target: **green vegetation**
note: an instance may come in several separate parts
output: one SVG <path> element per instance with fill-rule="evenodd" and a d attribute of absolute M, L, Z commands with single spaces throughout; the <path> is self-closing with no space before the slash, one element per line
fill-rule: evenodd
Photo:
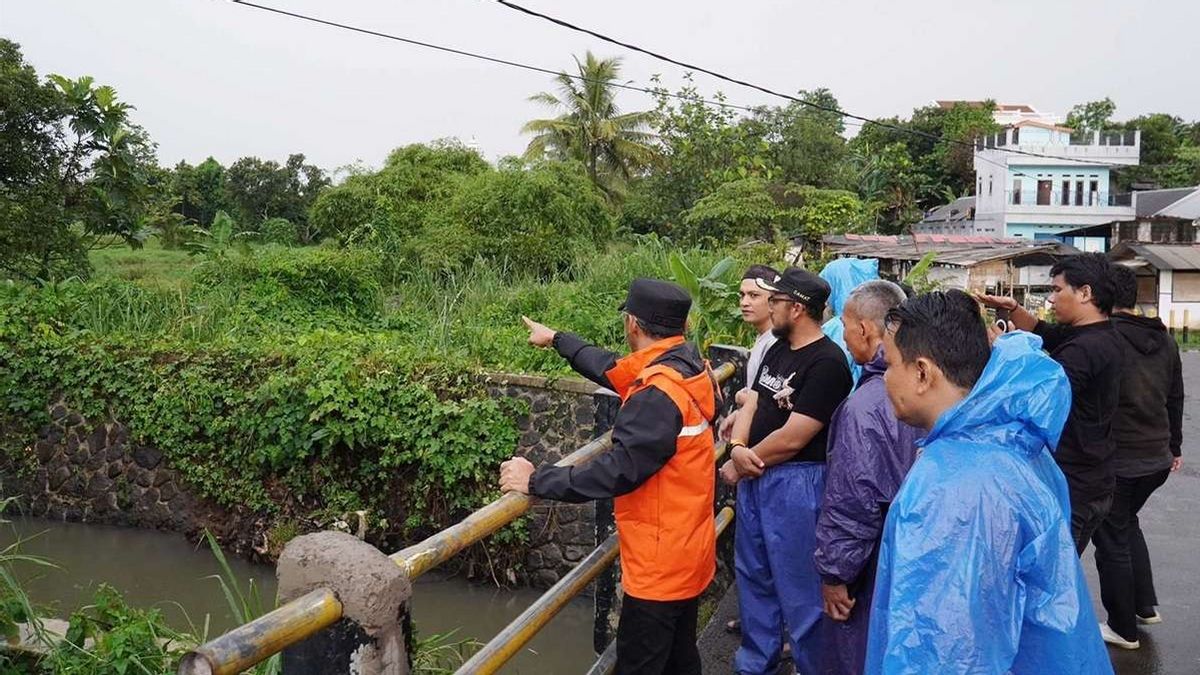
<path fill-rule="evenodd" d="M 518 404 L 488 396 L 479 374 L 483 369 L 566 374 L 561 358 L 527 346 L 519 317 L 528 314 L 618 349 L 623 339 L 616 307 L 633 276 L 673 277 L 691 286 L 690 269 L 705 277 L 693 323 L 701 339 L 745 340 L 731 300 L 740 268 L 773 252 L 745 248 L 719 266 L 725 254 L 695 249 L 681 250 L 653 237 L 613 245 L 609 252 L 579 259 L 547 280 L 482 258 L 451 273 L 423 267 L 390 272 L 377 252 L 363 248 L 254 246 L 247 251 L 178 260 L 175 252 L 149 248 L 135 253 L 146 262 L 98 265 L 114 275 L 42 286 L 0 286 L 0 389 L 7 393 L 0 420 L 10 463 L 31 461 L 25 442 L 47 419 L 46 404 L 60 391 L 70 406 L 93 420 L 115 415 L 128 425 L 132 442 L 156 445 L 195 489 L 225 506 L 255 509 L 274 523 L 330 523 L 348 511 L 367 510 L 374 541 L 394 547 L 446 526 L 493 497 L 495 466 L 514 452 Z M 502 572 L 518 564 L 512 546 L 526 537 L 519 526 L 493 541 L 492 562 Z M 123 269 L 168 269 L 160 258 L 193 265 L 185 275 L 122 279 Z M 404 281 L 393 285 L 385 279 L 399 273 Z"/>

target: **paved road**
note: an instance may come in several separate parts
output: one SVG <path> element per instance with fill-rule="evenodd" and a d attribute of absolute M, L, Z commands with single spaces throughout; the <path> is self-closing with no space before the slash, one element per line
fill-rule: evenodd
<path fill-rule="evenodd" d="M 1142 628 L 1141 649 L 1129 652 L 1109 647 L 1117 675 L 1200 675 L 1200 352 L 1189 352 L 1183 356 L 1185 387 L 1189 394 L 1184 417 L 1184 468 L 1176 473 L 1155 493 L 1141 513 L 1141 521 L 1152 557 L 1163 623 Z M 736 602 L 727 596 L 701 638 L 701 647 L 705 662 L 705 673 L 711 675 L 729 673 L 728 658 L 736 647 L 736 639 L 720 630 L 719 625 L 736 616 Z M 1098 617 L 1106 615 L 1099 601 L 1094 561 L 1090 547 L 1083 560 Z"/>

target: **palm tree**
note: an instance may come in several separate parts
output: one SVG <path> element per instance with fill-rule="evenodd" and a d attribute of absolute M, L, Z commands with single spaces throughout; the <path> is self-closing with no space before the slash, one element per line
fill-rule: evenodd
<path fill-rule="evenodd" d="M 525 158 L 531 160 L 549 157 L 555 159 L 574 159 L 583 163 L 593 183 L 611 199 L 619 197 L 627 180 L 639 171 L 658 163 L 661 154 L 655 144 L 656 136 L 647 130 L 653 115 L 652 111 L 620 113 L 615 101 L 616 84 L 620 73 L 620 58 L 598 59 L 589 51 L 582 62 L 575 56 L 578 76 L 561 73 L 555 78 L 559 93 L 541 92 L 528 99 L 563 112 L 559 117 L 533 120 L 523 125 L 522 133 L 535 134 L 525 151 Z"/>

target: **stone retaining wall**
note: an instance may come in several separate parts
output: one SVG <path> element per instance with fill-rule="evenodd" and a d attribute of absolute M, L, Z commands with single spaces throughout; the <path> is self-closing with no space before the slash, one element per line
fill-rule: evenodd
<path fill-rule="evenodd" d="M 129 443 L 125 425 L 115 421 L 92 422 L 67 408 L 61 400 L 49 406 L 51 422 L 42 429 L 32 447 L 35 466 L 31 472 L 18 471 L 16 467 L 5 467 L 0 488 L 5 496 L 19 495 L 23 512 L 46 518 L 171 530 L 195 536 L 205 529 L 211 530 L 233 551 L 246 555 L 254 545 L 254 533 L 261 530 L 262 523 L 250 521 L 250 514 L 232 512 L 194 494 L 181 477 L 165 463 L 162 452 L 153 447 Z"/>
<path fill-rule="evenodd" d="M 19 496 L 22 511 L 32 515 L 54 519 L 164 529 L 196 536 L 206 528 L 216 534 L 227 549 L 239 554 L 267 554 L 264 534 L 271 525 L 253 512 L 227 509 L 197 495 L 165 461 L 162 452 L 153 447 L 130 443 L 124 425 L 118 421 L 90 421 L 69 409 L 59 400 L 49 406 L 51 423 L 41 429 L 32 447 L 33 471 L 19 473 L 14 466 L 0 467 L 0 496 Z M 596 386 L 577 379 L 558 380 L 520 375 L 490 375 L 486 381 L 490 395 L 518 398 L 529 403 L 530 413 L 517 421 L 521 434 L 516 452 L 536 463 L 556 461 L 597 435 L 597 407 L 613 396 L 595 395 Z M 542 588 L 551 585 L 594 547 L 594 511 L 592 505 L 539 504 L 530 513 L 531 546 L 525 561 L 525 581 Z"/>
<path fill-rule="evenodd" d="M 504 396 L 527 401 L 531 413 L 517 421 L 521 433 L 518 452 L 536 465 L 555 462 L 607 430 L 615 413 L 616 396 L 587 381 L 573 378 L 554 380 L 536 376 L 497 374 L 489 377 L 489 393 L 494 396 Z M 549 587 L 595 547 L 595 506 L 591 503 L 576 505 L 548 502 L 534 506 L 530 513 L 531 548 L 525 561 L 528 583 L 538 587 Z"/>

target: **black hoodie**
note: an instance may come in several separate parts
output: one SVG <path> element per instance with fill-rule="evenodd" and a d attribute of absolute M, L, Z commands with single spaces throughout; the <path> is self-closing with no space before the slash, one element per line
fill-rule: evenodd
<path fill-rule="evenodd" d="M 1159 318 L 1113 313 L 1112 322 L 1121 338 L 1121 342 L 1125 355 L 1118 409 L 1113 419 L 1113 435 L 1117 447 L 1115 469 L 1117 475 L 1132 478 L 1151 474 L 1169 467 L 1173 457 L 1180 457 L 1182 437 L 1182 414 L 1184 395 L 1179 348 Z"/>

